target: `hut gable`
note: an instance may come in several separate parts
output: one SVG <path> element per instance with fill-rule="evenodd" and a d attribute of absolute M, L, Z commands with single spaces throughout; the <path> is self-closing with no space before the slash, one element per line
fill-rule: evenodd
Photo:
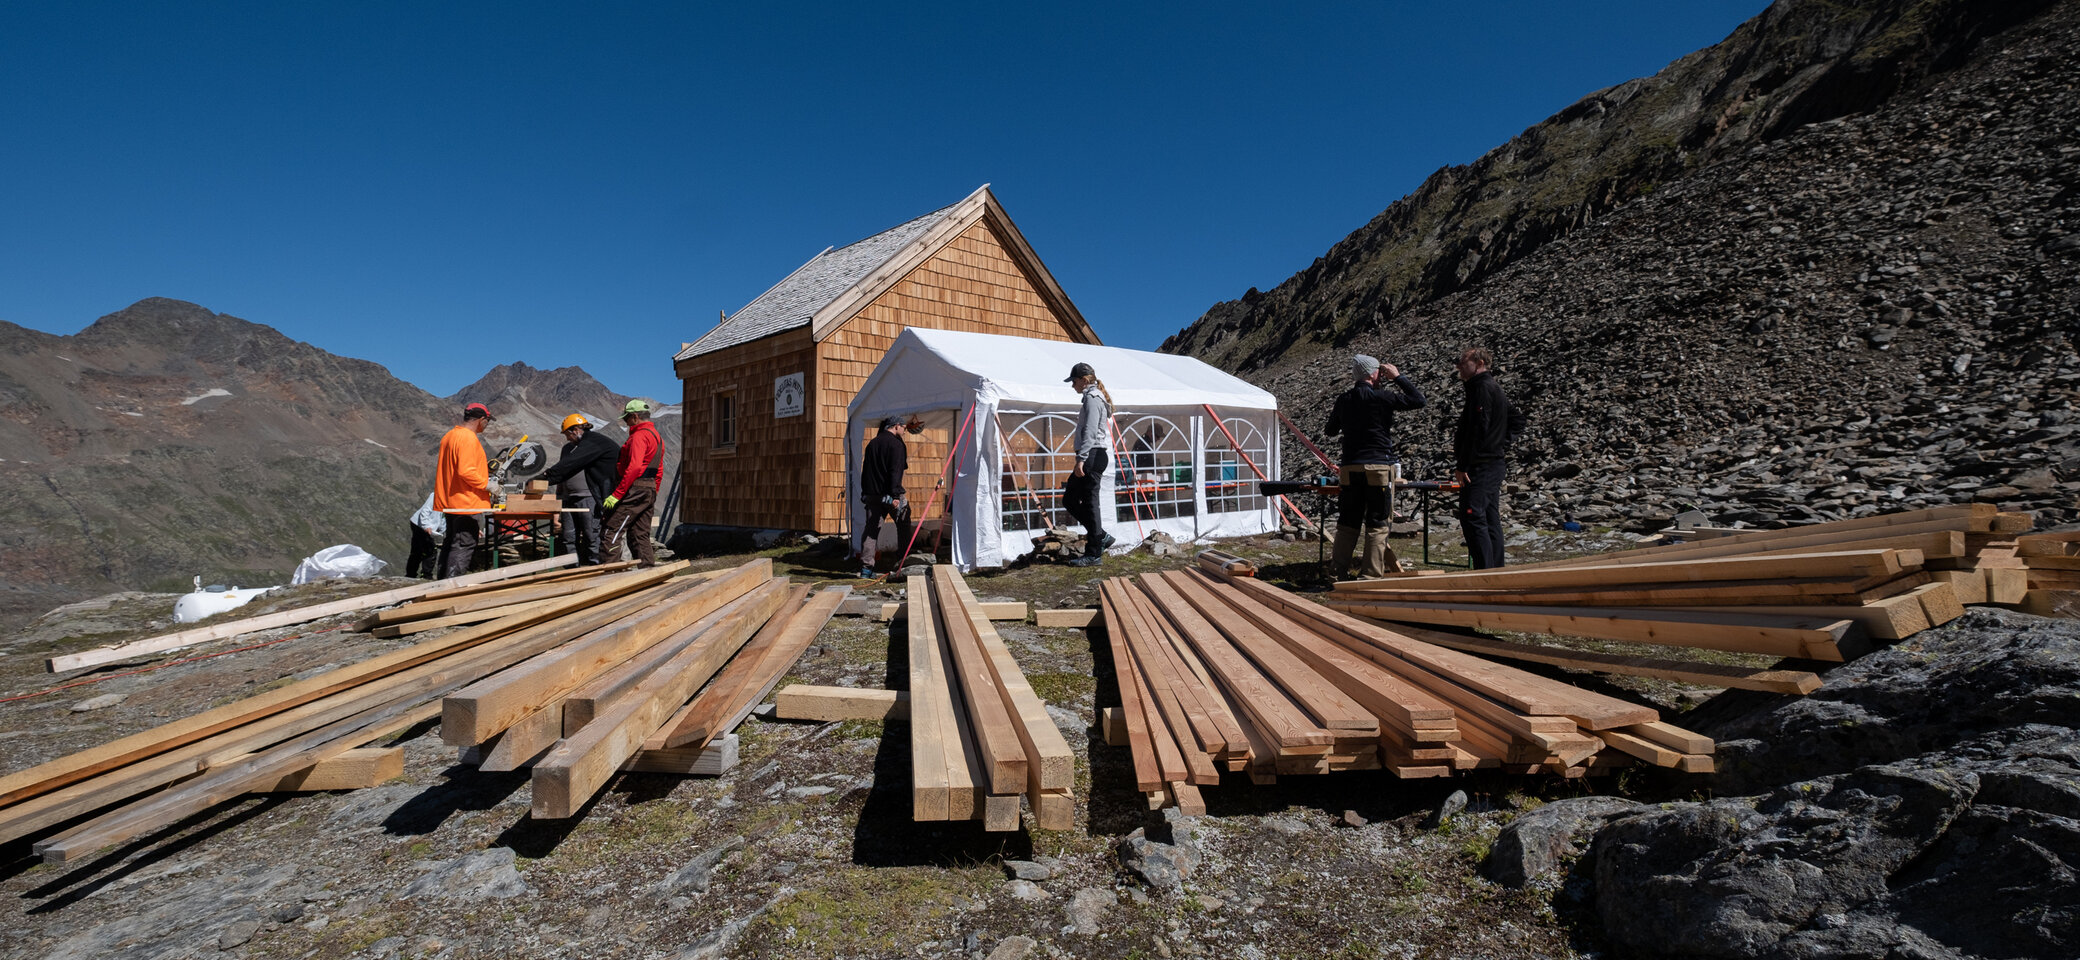
<path fill-rule="evenodd" d="M 863 439 L 847 436 L 846 408 L 898 335 L 909 328 L 941 329 L 1095 344 L 1100 340 L 984 184 L 963 200 L 843 247 L 826 249 L 675 355 L 675 372 L 685 382 L 687 410 L 684 473 L 689 489 L 713 492 L 689 497 L 684 515 L 690 523 L 843 532 L 849 522 L 844 498 L 847 449 Z M 771 396 L 779 379 L 803 373 L 802 416 L 778 414 Z M 913 457 L 951 438 L 918 438 Z"/>
<path fill-rule="evenodd" d="M 841 248 L 828 248 L 675 355 L 675 364 L 790 329 L 809 325 L 814 340 L 821 343 L 871 305 L 881 302 L 897 311 L 925 304 L 926 313 L 963 323 L 995 323 L 994 309 L 1005 305 L 1015 309 L 1002 317 L 1032 316 L 1035 335 L 1047 328 L 1066 329 L 1069 339 L 1098 344 L 1098 338 L 984 184 L 961 201 Z M 1016 291 L 1025 294 L 1009 300 L 971 292 L 985 283 L 989 292 Z M 889 339 L 899 332 L 904 323 L 884 333 Z M 913 289 L 895 290 L 907 280 Z"/>

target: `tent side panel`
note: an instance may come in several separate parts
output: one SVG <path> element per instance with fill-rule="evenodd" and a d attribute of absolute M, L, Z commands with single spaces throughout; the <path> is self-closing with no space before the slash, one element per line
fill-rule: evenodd
<path fill-rule="evenodd" d="M 865 443 L 865 436 L 847 438 L 846 417 L 848 406 L 901 331 L 909 326 L 1065 341 L 1076 339 L 1070 327 L 1049 308 L 1033 283 L 1007 253 L 986 219 L 971 227 L 818 343 L 817 422 L 818 426 L 813 530 L 828 534 L 848 532 L 845 465 L 847 443 Z M 946 448 L 925 446 L 912 437 L 906 486 L 915 511 L 928 501 Z"/>
<path fill-rule="evenodd" d="M 806 326 L 679 362 L 675 370 L 683 382 L 682 517 L 689 523 L 777 529 L 810 529 L 814 519 L 813 471 L 818 410 L 815 345 Z M 801 374 L 806 392 L 800 414 L 776 418 L 776 380 L 791 374 Z M 718 433 L 725 410 L 733 419 L 734 443 L 719 443 Z"/>

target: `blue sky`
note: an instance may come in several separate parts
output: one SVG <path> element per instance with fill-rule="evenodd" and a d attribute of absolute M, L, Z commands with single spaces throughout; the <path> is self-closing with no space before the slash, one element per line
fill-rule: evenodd
<path fill-rule="evenodd" d="M 582 366 L 615 390 L 677 400 L 669 356 L 811 256 L 958 200 L 986 181 L 1106 343 L 1150 350 L 1216 302 L 1280 283 L 1444 165 L 1466 163 L 1591 91 L 1642 75 L 1717 41 L 1767 5 L 1761 0 L 1588 0 L 1021 4 L 388 2 L 69 2 L 0 4 L 0 320 L 64 335 L 149 295 L 179 298 L 272 327 L 336 353 L 375 361 L 435 394 L 451 394 L 498 362 Z"/>

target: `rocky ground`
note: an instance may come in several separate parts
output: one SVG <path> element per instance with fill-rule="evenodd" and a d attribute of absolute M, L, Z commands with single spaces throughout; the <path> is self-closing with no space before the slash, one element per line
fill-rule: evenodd
<path fill-rule="evenodd" d="M 1431 300 L 1373 310 L 1359 233 L 1265 304 L 1288 303 L 1287 312 L 1262 318 L 1299 339 L 1240 371 L 1275 394 L 1303 427 L 1317 429 L 1355 351 L 1383 357 L 1408 370 L 1434 403 L 1401 419 L 1399 438 L 1419 477 L 1441 474 L 1461 394 L 1447 363 L 1466 344 L 1492 348 L 1505 387 L 1531 418 L 1510 487 L 1520 514 L 1550 527 L 1567 518 L 1647 530 L 1692 507 L 1719 523 L 1774 525 L 1979 499 L 2037 511 L 2048 521 L 2080 519 L 2080 350 L 2080 297 L 2080 148 L 2067 133 L 2080 124 L 2080 2 L 2007 6 L 2042 15 L 1980 41 L 1968 57 L 1870 110 L 1783 129 L 1660 181 L 1632 183 L 1625 202 Z M 1513 196 L 1537 183 L 1498 179 L 1482 195 Z M 1554 138 L 1584 120 L 1572 111 L 1548 122 Z M 1645 96 L 1628 85 L 1583 101 Z M 1471 214 L 1456 208 L 1435 214 L 1458 229 Z M 1201 338 L 1180 334 L 1179 345 L 1217 356 Z M 1340 325 L 1305 335 L 1333 313 Z M 1514 141 L 1502 154 L 1537 149 Z"/>
<path fill-rule="evenodd" d="M 2072 935 L 2072 882 L 2044 868 L 2073 865 L 2071 791 L 2073 630 L 2020 616 L 1973 614 L 1971 660 L 1934 637 L 1840 668 L 1823 694 L 1800 702 L 1651 685 L 1599 686 L 1722 724 L 1737 782 L 1636 774 L 1591 782 L 1494 777 L 1404 782 L 1373 773 L 1291 778 L 1263 787 L 1236 776 L 1207 791 L 1208 817 L 1151 815 L 1133 788 L 1127 751 L 1102 744 L 1095 708 L 1118 703 L 1103 642 L 1080 631 L 1000 628 L 1078 755 L 1080 808 L 1074 830 L 1004 834 L 909 820 L 904 724 L 746 722 L 738 768 L 716 779 L 625 775 L 571 822 L 532 821 L 526 777 L 462 768 L 431 726 L 404 732 L 406 776 L 374 790 L 241 800 L 75 866 L 40 865 L 20 842 L 0 849 L 0 893 L 9 903 L 0 957 L 982 957 L 1519 957 L 1731 955 L 1712 945 L 1723 930 L 1740 928 L 1754 945 L 1798 944 L 1877 943 L 1948 881 L 1914 851 L 1988 837 L 2021 818 L 2030 828 L 2000 853 L 2038 852 L 2028 878 L 1986 861 L 1955 882 L 2013 881 L 2049 905 L 2039 935 L 1997 942 L 2041 946 Z M 0 704 L 5 770 L 18 768 L 389 646 L 317 623 L 282 643 Z M 125 595 L 51 616 L 8 638 L 0 689 L 15 697 L 47 686 L 38 657 L 152 630 L 169 596 Z M 905 676 L 902 634 L 869 619 L 837 618 L 788 681 L 882 687 Z M 1093 602 L 1094 578 L 1180 564 L 1143 551 L 1090 571 L 1045 564 L 972 580 L 979 595 L 1060 607 Z M 1856 825 L 1891 838 L 1858 884 L 1837 883 L 1804 907 L 1757 911 L 1771 885 L 1837 871 L 1842 843 L 1824 839 Z M 1698 874 L 1729 875 L 1721 913 L 1655 924 L 1621 905 L 1662 901 Z M 1267 540 L 1230 545 L 1278 579 L 1311 581 L 1314 543 Z M 1865 800 L 1873 777 L 1907 785 L 1930 814 L 1891 828 L 1886 805 Z M 1614 545 L 1624 538 L 1589 533 L 1561 543 L 1524 531 L 1515 548 L 1526 556 Z M 838 564 L 810 549 L 767 551 L 795 575 L 836 576 Z M 1843 747 L 1792 759 L 1781 747 L 1856 725 L 1874 735 L 1824 738 Z M 1935 733 L 1947 708 L 1976 700 L 1968 732 Z M 1554 821 L 1538 857 L 1522 857 L 1524 825 Z M 1947 956 L 1945 931 L 1918 930 L 1919 956 Z M 1971 764 L 1937 762 L 1966 741 L 1990 743 Z M 333 583 L 270 602 L 303 603 L 356 588 Z M 2033 655 L 1998 664 L 2009 635 Z M 1949 692 L 1944 700 L 1915 699 L 1916 683 Z M 1864 764 L 1916 765 L 1917 773 L 1874 772 Z M 1741 879 L 1759 857 L 1783 868 Z M 1807 812 L 1785 820 L 1786 791 Z"/>

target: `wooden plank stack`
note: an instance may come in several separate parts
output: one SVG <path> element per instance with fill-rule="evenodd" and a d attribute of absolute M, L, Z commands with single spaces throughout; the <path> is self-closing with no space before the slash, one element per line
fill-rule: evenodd
<path fill-rule="evenodd" d="M 2013 559 L 2022 565 L 2025 592 L 2015 603 L 2018 609 L 2043 616 L 2080 617 L 2080 530 L 2016 536 Z"/>
<path fill-rule="evenodd" d="M 1110 579 L 1100 584 L 1102 617 L 1122 698 L 1117 731 L 1132 754 L 1138 786 L 1155 806 L 1201 807 L 1198 788 L 1219 782 L 1222 771 L 1245 771 L 1257 783 L 1288 775 L 1384 768 L 1400 778 L 1441 777 L 1476 768 L 1579 776 L 1641 761 L 1698 773 L 1711 770 L 1710 741 L 1660 722 L 1656 711 L 1431 644 L 1283 591 L 1214 562 L 1205 569 Z"/>
<path fill-rule="evenodd" d="M 69 821 L 79 822 L 34 844 L 46 861 L 66 862 L 156 830 L 246 793 L 367 786 L 395 774 L 402 754 L 363 746 L 418 723 L 441 719 L 444 739 L 467 746 L 489 769 L 534 768 L 536 817 L 574 815 L 616 770 L 719 772 L 723 736 L 793 663 L 848 590 L 827 591 L 809 599 L 772 575 L 770 560 L 759 560 L 731 570 L 684 578 L 685 562 L 638 570 L 591 568 L 508 588 L 490 608 L 503 615 L 0 778 L 0 842 L 40 834 Z M 437 606 L 499 591 L 442 589 L 411 623 L 457 615 Z"/>
<path fill-rule="evenodd" d="M 986 611 L 956 570 L 939 565 L 927 576 L 908 577 L 906 622 L 910 673 L 909 704 L 912 763 L 913 818 L 919 821 L 982 820 L 986 831 L 1008 831 L 1020 828 L 1020 797 L 1027 799 L 1039 829 L 1060 830 L 1073 827 L 1074 756 L 992 624 Z"/>
<path fill-rule="evenodd" d="M 1776 530 L 1743 532 L 1699 541 L 1481 571 L 1445 571 L 1336 585 L 1329 605 L 1346 613 L 1393 622 L 1540 633 L 1841 663 L 1866 649 L 1870 640 L 1896 641 L 1957 618 L 1967 604 L 1994 602 L 2021 605 L 2030 584 L 2058 584 L 2060 573 L 2036 570 L 2022 551 L 2045 554 L 2080 541 L 2080 534 L 2017 536 L 2031 526 L 2029 514 L 2002 514 L 1989 504 L 1970 504 Z M 1428 638 L 1458 649 L 1613 673 L 1658 676 L 1712 685 L 1801 693 L 1817 689 L 1818 677 L 1801 670 L 1750 671 L 1654 658 L 1622 657 L 1440 634 Z"/>

